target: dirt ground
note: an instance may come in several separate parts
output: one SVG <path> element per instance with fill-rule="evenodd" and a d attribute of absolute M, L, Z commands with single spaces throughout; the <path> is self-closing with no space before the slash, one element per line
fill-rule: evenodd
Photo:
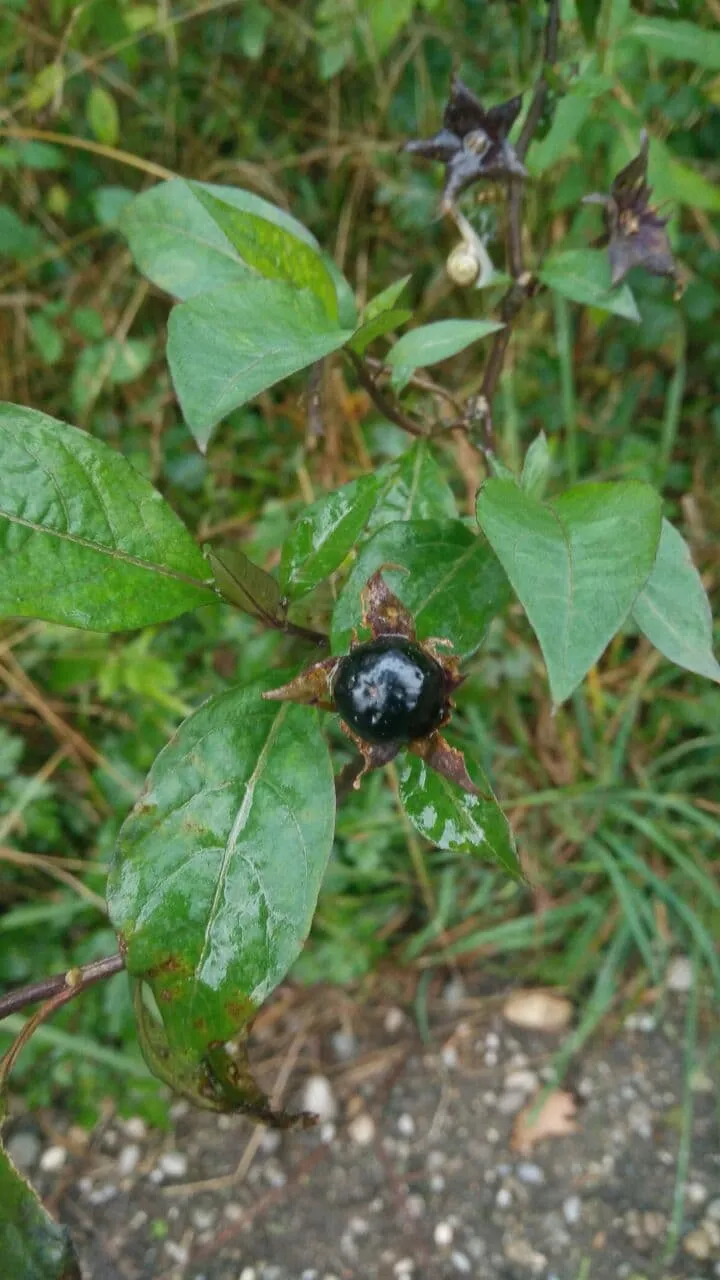
<path fill-rule="evenodd" d="M 582 1052 L 553 1098 L 550 1062 L 568 1031 L 527 1029 L 507 1020 L 506 992 L 486 992 L 462 978 L 437 979 L 418 1018 L 408 989 L 388 978 L 357 1002 L 337 991 L 281 992 L 256 1027 L 262 1079 L 289 1103 L 317 1109 L 323 1120 L 313 1131 L 280 1134 L 255 1128 L 242 1118 L 204 1114 L 175 1103 L 171 1134 L 148 1131 L 141 1119 L 109 1116 L 88 1139 L 55 1116 L 39 1130 L 19 1121 L 8 1143 L 52 1208 L 72 1227 L 87 1280 L 456 1280 L 464 1275 L 482 1280 L 616 1280 L 700 1280 L 720 1276 L 720 1153 L 717 1106 L 709 1054 L 701 1052 L 688 1081 L 693 1110 L 692 1137 L 677 1244 L 668 1250 L 683 1116 L 683 958 L 667 1000 L 646 1004 Z"/>

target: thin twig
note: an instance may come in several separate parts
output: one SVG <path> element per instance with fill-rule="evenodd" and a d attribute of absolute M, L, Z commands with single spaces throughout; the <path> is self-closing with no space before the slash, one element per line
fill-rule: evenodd
<path fill-rule="evenodd" d="M 66 993 L 68 999 L 95 983 L 114 975 L 124 968 L 125 960 L 120 952 L 80 967 L 70 969 L 8 992 L 5 996 L 0 997 L 0 1020 L 32 1003 L 52 998 L 62 993 Z"/>
<path fill-rule="evenodd" d="M 350 349 L 345 349 L 356 371 L 360 384 L 367 392 L 378 410 L 387 418 L 408 433 L 416 437 L 423 437 L 427 434 L 419 425 L 388 398 L 372 376 L 363 360 L 354 352 Z"/>
<path fill-rule="evenodd" d="M 500 305 L 500 315 L 505 327 L 496 333 L 486 365 L 480 393 L 469 409 L 470 426 L 475 421 L 482 424 L 487 451 L 493 450 L 494 440 L 492 406 L 507 352 L 515 319 L 527 300 L 532 296 L 537 286 L 535 279 L 525 268 L 522 236 L 523 182 L 511 178 L 508 188 L 508 226 L 507 243 L 508 263 L 513 280 Z M 545 29 L 542 67 L 515 150 L 519 160 L 524 160 L 543 112 L 549 87 L 545 71 L 557 61 L 558 42 L 560 25 L 560 0 L 549 0 L 549 8 Z"/>

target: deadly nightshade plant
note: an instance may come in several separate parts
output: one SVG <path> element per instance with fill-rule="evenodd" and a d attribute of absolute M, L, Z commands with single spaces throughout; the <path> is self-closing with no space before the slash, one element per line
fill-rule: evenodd
<path fill-rule="evenodd" d="M 544 433 L 531 444 L 519 475 L 498 460 L 491 413 L 514 325 L 526 303 L 550 289 L 559 301 L 592 306 L 624 318 L 638 316 L 629 286 L 611 289 L 606 261 L 591 249 L 560 250 L 551 265 L 533 262 L 522 221 L 526 155 L 547 106 L 560 28 L 560 0 L 547 0 L 541 71 L 515 144 L 509 136 L 523 105 L 521 95 L 487 109 L 456 75 L 438 134 L 406 145 L 409 152 L 446 165 L 442 205 L 463 236 L 447 263 L 455 284 L 480 287 L 494 278 L 493 263 L 456 201 L 478 181 L 502 181 L 509 285 L 494 320 L 451 319 L 416 326 L 377 360 L 365 352 L 413 318 L 396 304 L 409 279 L 392 282 L 359 313 L 351 287 L 303 225 L 248 191 L 174 179 L 132 199 L 121 221 L 136 263 L 151 281 L 177 300 L 169 322 L 168 364 L 185 420 L 203 452 L 219 422 L 282 379 L 304 369 L 319 388 L 318 363 L 341 351 L 380 414 L 413 437 L 413 447 L 376 471 L 366 470 L 304 511 L 280 552 L 280 580 L 239 554 L 207 548 L 205 554 L 160 494 L 104 441 L 32 410 L 0 405 L 0 616 L 31 617 L 96 631 L 128 631 L 226 600 L 289 637 L 340 651 L 300 671 L 294 654 L 285 679 L 273 673 L 214 695 L 183 722 L 153 764 L 142 793 L 119 833 L 106 894 L 120 952 L 0 997 L 0 1017 L 45 999 L 0 1065 L 0 1101 L 11 1064 L 39 1023 L 86 987 L 125 969 L 131 980 L 139 1041 L 152 1073 L 201 1107 L 242 1112 L 255 1121 L 286 1128 L 308 1119 L 272 1109 L 252 1077 L 246 1043 L 257 1009 L 292 967 L 308 935 L 333 841 L 335 808 L 348 782 L 399 757 L 398 796 L 408 818 L 428 841 L 449 854 L 491 861 L 519 880 L 522 870 L 509 826 L 481 772 L 443 737 L 461 678 L 458 656 L 470 661 L 514 591 L 540 644 L 554 704 L 571 697 L 618 631 L 630 625 L 681 667 L 720 682 L 707 597 L 682 536 L 662 515 L 660 495 L 642 480 L 577 484 L 546 499 L 552 458 Z M 638 155 L 614 180 L 609 194 L 588 197 L 604 209 L 614 284 L 635 264 L 662 275 L 675 274 L 666 223 L 650 203 L 645 135 Z M 458 412 L 449 429 L 464 432 L 495 474 L 481 484 L 473 517 L 459 519 L 455 497 L 433 454 L 434 436 L 448 433 L 448 422 L 400 401 L 409 385 Z M 460 405 L 456 394 L 413 374 L 492 334 L 479 393 Z M 336 777 L 316 709 L 335 712 L 359 753 Z M 295 612 L 305 596 L 325 589 L 335 604 L 327 635 L 306 626 Z M 18 1220 L 30 1221 L 31 1197 L 0 1152 L 0 1207 L 19 1195 Z M 401 600 L 388 588 L 383 572 L 404 569 Z M 359 642 L 353 629 L 366 624 L 372 639 Z M 12 1273 L 31 1273 L 24 1260 Z"/>

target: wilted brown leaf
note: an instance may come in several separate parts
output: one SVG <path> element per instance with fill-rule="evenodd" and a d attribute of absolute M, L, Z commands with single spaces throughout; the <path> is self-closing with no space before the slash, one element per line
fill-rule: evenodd
<path fill-rule="evenodd" d="M 511 1140 L 511 1149 L 524 1154 L 530 1153 L 534 1145 L 543 1139 L 567 1136 L 579 1131 L 574 1119 L 577 1108 L 572 1095 L 565 1091 L 557 1090 L 550 1093 L 538 1109 L 537 1096 L 519 1113 L 516 1119 Z"/>

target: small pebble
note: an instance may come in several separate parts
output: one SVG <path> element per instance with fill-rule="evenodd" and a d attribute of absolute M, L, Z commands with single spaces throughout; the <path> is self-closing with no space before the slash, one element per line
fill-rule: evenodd
<path fill-rule="evenodd" d="M 532 1247 L 529 1242 L 523 1239 L 508 1242 L 505 1246 L 505 1256 L 508 1260 L 528 1269 L 534 1274 L 540 1275 L 547 1266 L 547 1258 Z"/>
<path fill-rule="evenodd" d="M 451 1007 L 457 1007 L 466 997 L 466 987 L 463 980 L 460 976 L 456 976 L 448 981 L 443 991 L 443 999 L 446 1004 Z"/>
<path fill-rule="evenodd" d="M 458 1055 L 456 1047 L 452 1044 L 448 1044 L 443 1047 L 441 1051 L 441 1058 L 444 1065 L 450 1070 L 458 1066 Z"/>
<path fill-rule="evenodd" d="M 404 1280 L 404 1278 L 412 1276 L 415 1266 L 413 1259 L 406 1257 L 398 1260 L 394 1265 L 393 1270 L 394 1275 L 398 1277 L 398 1280 Z"/>
<path fill-rule="evenodd" d="M 171 1151 L 163 1154 L 158 1163 L 158 1167 L 165 1176 L 172 1178 L 182 1178 L 186 1176 L 188 1167 L 188 1160 L 184 1153 L 177 1151 Z"/>
<path fill-rule="evenodd" d="M 526 1100 L 526 1095 L 524 1091 L 516 1090 L 508 1090 L 499 1096 L 497 1103 L 497 1110 L 503 1115 L 512 1115 L 519 1111 L 524 1105 Z"/>
<path fill-rule="evenodd" d="M 40 1155 L 42 1144 L 40 1138 L 34 1133 L 27 1131 L 18 1131 L 7 1141 L 7 1152 L 14 1163 L 21 1172 L 26 1171 L 34 1167 Z"/>
<path fill-rule="evenodd" d="M 415 1122 L 412 1116 L 408 1113 L 402 1113 L 397 1120 L 397 1128 L 401 1135 L 408 1137 L 414 1136 L 415 1130 Z"/>
<path fill-rule="evenodd" d="M 445 1189 L 446 1183 L 445 1177 L 440 1173 L 433 1173 L 430 1178 L 430 1188 L 435 1193 L 440 1193 Z"/>
<path fill-rule="evenodd" d="M 417 1193 L 413 1193 L 406 1198 L 405 1206 L 408 1217 L 417 1220 L 421 1219 L 424 1215 L 426 1211 L 426 1203 L 423 1197 Z"/>
<path fill-rule="evenodd" d="M 528 1185 L 542 1185 L 545 1181 L 545 1175 L 543 1170 L 536 1164 L 529 1162 L 522 1162 L 517 1165 L 516 1172 L 518 1179 L 522 1182 Z"/>
<path fill-rule="evenodd" d="M 471 1261 L 465 1253 L 458 1251 L 452 1251 L 451 1260 L 454 1267 L 459 1273 L 465 1274 L 469 1274 L 472 1269 Z"/>
<path fill-rule="evenodd" d="M 117 1163 L 117 1171 L 120 1178 L 128 1177 L 133 1173 L 138 1164 L 141 1152 L 138 1144 L 134 1143 L 129 1143 L 122 1148 L 118 1156 Z"/>
<path fill-rule="evenodd" d="M 680 955 L 673 958 L 668 966 L 667 975 L 667 985 L 670 990 L 681 993 L 691 990 L 693 983 L 693 966 L 689 957 Z"/>
<path fill-rule="evenodd" d="M 238 1280 L 257 1280 L 257 1274 L 255 1268 L 247 1265 L 240 1273 Z"/>
<path fill-rule="evenodd" d="M 707 1190 L 705 1186 L 697 1182 L 689 1182 L 686 1187 L 686 1196 L 689 1203 L 696 1205 L 703 1204 L 707 1197 Z"/>
<path fill-rule="evenodd" d="M 147 1128 L 144 1120 L 138 1116 L 133 1116 L 125 1120 L 123 1124 L 124 1134 L 133 1141 L 141 1141 L 147 1136 Z"/>
<path fill-rule="evenodd" d="M 336 1127 L 334 1123 L 329 1120 L 321 1125 L 320 1130 L 320 1139 L 323 1144 L 329 1145 L 335 1140 L 336 1134 Z"/>
<path fill-rule="evenodd" d="M 263 1153 L 269 1155 L 275 1154 L 279 1149 L 281 1145 L 282 1139 L 280 1131 L 276 1129 L 266 1128 L 263 1133 L 260 1143 L 260 1148 Z"/>
<path fill-rule="evenodd" d="M 683 1247 L 684 1251 L 695 1259 L 703 1261 L 711 1258 L 712 1254 L 712 1243 L 704 1227 L 705 1226 L 701 1226 L 690 1232 L 683 1240 Z"/>
<path fill-rule="evenodd" d="M 45 1149 L 40 1158 L 40 1167 L 43 1172 L 54 1173 L 62 1169 L 66 1162 L 68 1153 L 65 1148 L 58 1146 L 52 1146 Z"/>
<path fill-rule="evenodd" d="M 707 1220 L 720 1223 L 720 1198 L 714 1198 L 707 1206 L 705 1216 Z"/>
<path fill-rule="evenodd" d="M 384 1022 L 384 1029 L 388 1035 L 392 1035 L 396 1034 L 401 1030 L 405 1023 L 405 1015 L 402 1009 L 396 1006 L 393 1006 L 386 1011 Z"/>
<path fill-rule="evenodd" d="M 496 1197 L 496 1204 L 499 1209 L 507 1209 L 512 1205 L 513 1199 L 512 1195 L 507 1188 L 502 1188 L 498 1190 Z"/>
<path fill-rule="evenodd" d="M 537 1075 L 534 1071 L 527 1069 L 517 1069 L 509 1073 L 505 1078 L 505 1089 L 509 1091 L 517 1091 L 527 1094 L 532 1094 L 539 1088 L 539 1079 Z"/>
<path fill-rule="evenodd" d="M 369 1146 L 374 1142 L 376 1129 L 374 1119 L 367 1113 L 361 1113 L 352 1120 L 348 1126 L 348 1133 L 352 1141 L 357 1145 L 363 1147 Z"/>
<path fill-rule="evenodd" d="M 447 1248 L 452 1242 L 454 1233 L 452 1224 L 447 1221 L 442 1221 L 437 1223 L 434 1229 L 434 1242 L 440 1248 Z"/>
<path fill-rule="evenodd" d="M 486 1033 L 485 1042 L 488 1049 L 493 1050 L 499 1049 L 501 1043 L 500 1036 L 495 1032 L 490 1032 Z"/>
<path fill-rule="evenodd" d="M 331 1045 L 333 1053 L 336 1059 L 341 1062 L 347 1062 L 351 1060 L 356 1056 L 358 1049 L 358 1043 L 356 1037 L 352 1032 L 338 1031 L 331 1036 Z"/>
<path fill-rule="evenodd" d="M 87 1196 L 88 1202 L 95 1206 L 100 1206 L 107 1203 L 111 1200 L 118 1194 L 118 1190 L 117 1186 L 111 1183 L 106 1183 L 90 1191 Z"/>
<path fill-rule="evenodd" d="M 198 1231 L 208 1231 L 214 1226 L 216 1218 L 215 1212 L 210 1209 L 197 1208 L 192 1211 L 192 1220 L 195 1227 Z"/>
<path fill-rule="evenodd" d="M 329 1080 L 323 1075 L 317 1074 L 309 1077 L 305 1082 L 302 1094 L 302 1110 L 317 1115 L 321 1122 L 333 1120 L 337 1114 L 337 1103 Z"/>
<path fill-rule="evenodd" d="M 187 1264 L 189 1256 L 189 1250 L 181 1244 L 171 1240 L 166 1240 L 164 1246 L 165 1251 L 173 1262 L 183 1266 Z"/>
<path fill-rule="evenodd" d="M 565 1221 L 569 1226 L 577 1225 L 581 1218 L 582 1214 L 582 1203 L 579 1196 L 575 1195 L 571 1195 L 564 1200 L 562 1210 Z"/>
<path fill-rule="evenodd" d="M 651 1140 L 653 1131 L 651 1108 L 644 1102 L 636 1099 L 628 1108 L 627 1119 L 630 1130 L 646 1140 Z"/>

